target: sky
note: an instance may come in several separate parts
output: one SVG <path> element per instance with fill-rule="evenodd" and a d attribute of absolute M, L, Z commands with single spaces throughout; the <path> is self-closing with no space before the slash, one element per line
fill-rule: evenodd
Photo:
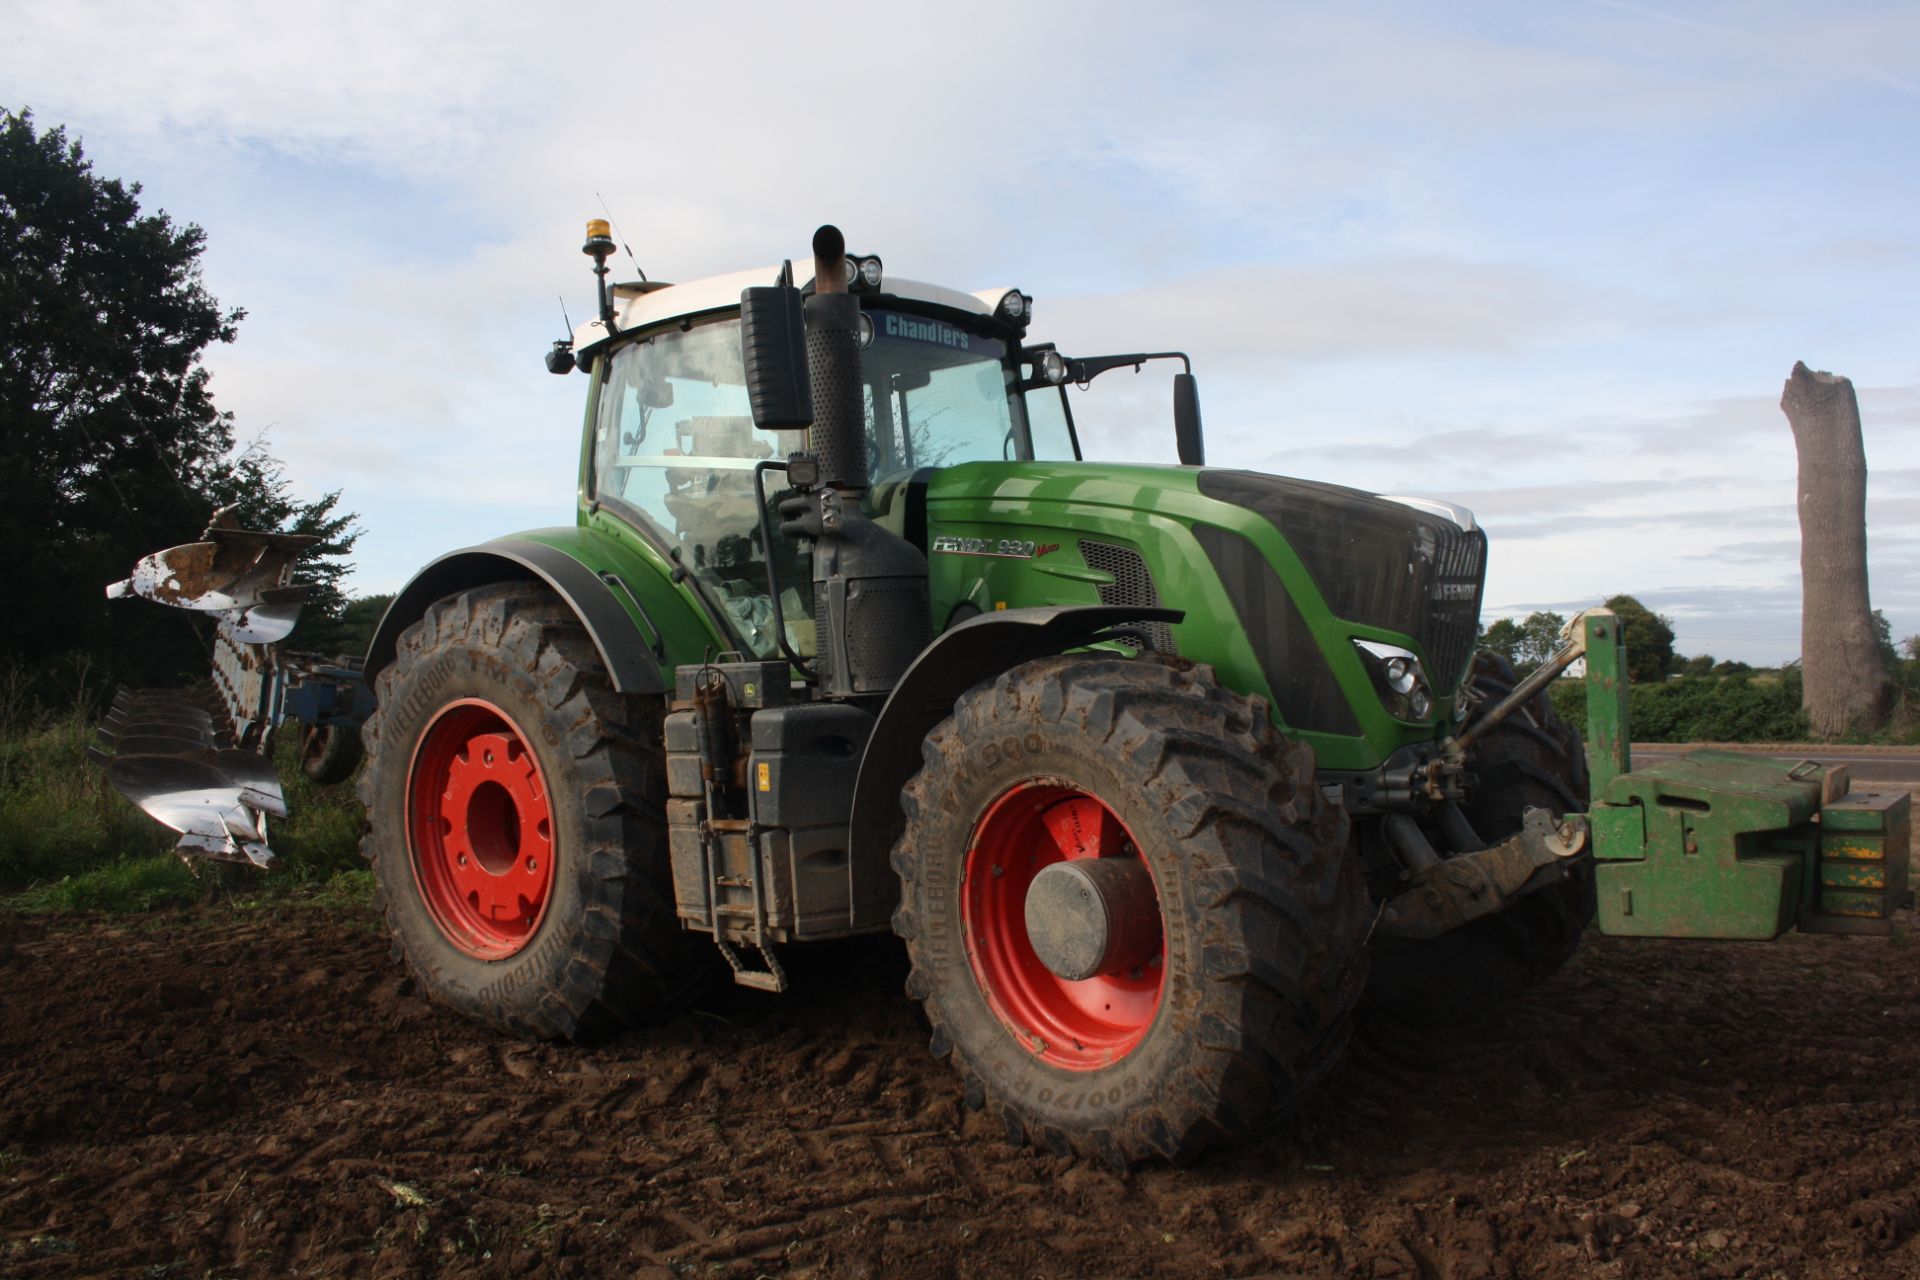
<path fill-rule="evenodd" d="M 1182 348 L 1195 359 L 1212 463 L 1446 499 L 1471 507 L 1491 537 L 1486 618 L 1580 609 L 1623 590 L 1675 620 L 1678 650 L 1771 665 L 1799 653 L 1800 623 L 1795 454 L 1778 396 L 1796 360 L 1852 378 L 1865 423 L 1871 592 L 1898 638 L 1920 632 L 1920 11 L 1912 3 L 1396 3 L 797 5 L 262 4 L 0 0 L 0 102 L 81 139 L 99 174 L 142 182 L 145 206 L 206 228 L 205 285 L 247 315 L 238 342 L 209 352 L 215 398 L 246 438 L 263 432 L 302 497 L 337 489 L 364 525 L 353 588 L 391 591 L 437 553 L 521 528 L 571 523 L 585 379 L 548 376 L 539 357 L 592 303 L 582 228 L 607 210 L 649 277 L 678 281 L 804 256 L 812 227 L 831 220 L 894 273 L 967 289 L 1016 285 L 1036 297 L 1034 336 L 1074 354 Z M 1106 375 L 1075 407 L 1089 457 L 1173 462 L 1169 378 L 1151 367 Z"/>

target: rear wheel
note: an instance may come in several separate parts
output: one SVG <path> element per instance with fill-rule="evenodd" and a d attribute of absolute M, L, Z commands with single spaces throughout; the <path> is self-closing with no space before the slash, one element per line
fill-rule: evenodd
<path fill-rule="evenodd" d="M 380 673 L 378 709 L 363 728 L 371 759 L 360 784 L 371 827 L 364 841 L 398 950 L 428 995 L 459 1012 L 510 1033 L 541 1038 L 589 1039 L 662 1014 L 688 995 L 704 969 L 672 912 L 664 833 L 660 708 L 655 700 L 615 695 L 595 649 L 566 605 L 542 589 L 518 583 L 483 587 L 440 600 L 401 637 L 394 662 Z"/>
<path fill-rule="evenodd" d="M 1433 939 L 1376 938 L 1367 998 L 1369 1005 L 1416 1023 L 1470 1021 L 1487 1015 L 1559 971 L 1574 954 L 1597 908 L 1592 863 L 1581 859 L 1564 880 L 1523 897 L 1510 908 Z M 1490 845 L 1519 833 L 1526 808 L 1543 807 L 1557 816 L 1589 807 L 1588 768 L 1581 734 L 1557 715 L 1543 690 L 1476 742 L 1467 762 L 1475 787 L 1462 809 L 1477 834 Z M 1480 706 L 1494 706 L 1519 682 L 1513 666 L 1497 653 L 1478 652 L 1468 679 Z"/>
<path fill-rule="evenodd" d="M 904 791 L 907 824 L 893 854 L 903 896 L 895 922 L 913 961 L 908 993 L 922 1001 L 933 1028 L 932 1048 L 962 1072 L 969 1102 L 997 1114 L 1013 1138 L 1122 1165 L 1154 1155 L 1180 1160 L 1257 1130 L 1286 1108 L 1338 1058 L 1365 971 L 1366 897 L 1358 863 L 1346 855 L 1344 811 L 1327 804 L 1314 782 L 1311 751 L 1277 737 L 1261 704 L 1218 687 L 1209 669 L 1170 659 L 1068 656 L 1032 661 L 967 694 L 924 744 L 925 766 Z"/>

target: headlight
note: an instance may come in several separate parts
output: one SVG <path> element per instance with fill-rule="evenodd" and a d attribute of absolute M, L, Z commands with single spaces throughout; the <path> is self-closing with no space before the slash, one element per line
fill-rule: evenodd
<path fill-rule="evenodd" d="M 1397 719 L 1413 722 L 1424 722 L 1433 712 L 1433 699 L 1424 670 L 1417 655 L 1403 648 L 1375 641 L 1354 638 L 1352 642 L 1358 651 L 1385 709 Z"/>
<path fill-rule="evenodd" d="M 1063 356 L 1057 351 L 1047 351 L 1041 356 L 1038 371 L 1047 382 L 1056 385 L 1064 383 L 1067 377 L 1067 364 Z"/>
<path fill-rule="evenodd" d="M 871 316 L 862 311 L 857 318 L 857 337 L 859 346 L 864 349 L 872 345 L 875 335 L 875 327 Z"/>

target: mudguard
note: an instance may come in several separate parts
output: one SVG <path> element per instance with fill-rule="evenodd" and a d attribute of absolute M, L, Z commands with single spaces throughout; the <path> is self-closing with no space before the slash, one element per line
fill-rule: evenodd
<path fill-rule="evenodd" d="M 616 574 L 602 574 L 563 549 L 525 538 L 504 538 L 445 554 L 422 569 L 397 596 L 384 615 L 367 650 L 365 673 L 370 687 L 380 671 L 394 660 L 400 633 L 420 618 L 435 600 L 469 588 L 504 581 L 539 581 L 553 589 L 570 607 L 587 630 L 618 693 L 664 694 L 669 686 L 663 675 L 664 639 L 635 592 Z"/>
<path fill-rule="evenodd" d="M 921 743 L 967 690 L 1022 663 L 1090 644 L 1106 633 L 1130 623 L 1182 621 L 1184 611 L 1164 608 L 1095 605 L 1021 608 L 980 614 L 945 630 L 910 666 L 883 706 L 864 753 L 855 786 L 850 821 L 851 927 L 856 931 L 886 927 L 898 895 L 898 883 L 889 866 L 890 849 L 904 822 L 899 803 L 902 789 L 922 765 Z"/>

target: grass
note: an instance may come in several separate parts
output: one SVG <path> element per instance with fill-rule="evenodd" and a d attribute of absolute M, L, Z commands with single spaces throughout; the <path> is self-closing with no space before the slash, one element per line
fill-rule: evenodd
<path fill-rule="evenodd" d="M 255 906 L 289 903 L 331 907 L 364 907 L 371 902 L 373 883 L 357 852 L 363 818 L 351 782 L 325 788 L 304 777 L 297 762 L 297 724 L 282 735 L 274 756 L 290 810 L 268 833 L 279 862 L 269 871 L 180 857 L 171 852 L 175 837 L 113 790 L 103 770 L 85 757 L 93 738 L 94 710 L 83 702 L 58 717 L 23 715 L 17 705 L 0 706 L 0 907 L 19 911 L 135 913 L 208 902 Z"/>

